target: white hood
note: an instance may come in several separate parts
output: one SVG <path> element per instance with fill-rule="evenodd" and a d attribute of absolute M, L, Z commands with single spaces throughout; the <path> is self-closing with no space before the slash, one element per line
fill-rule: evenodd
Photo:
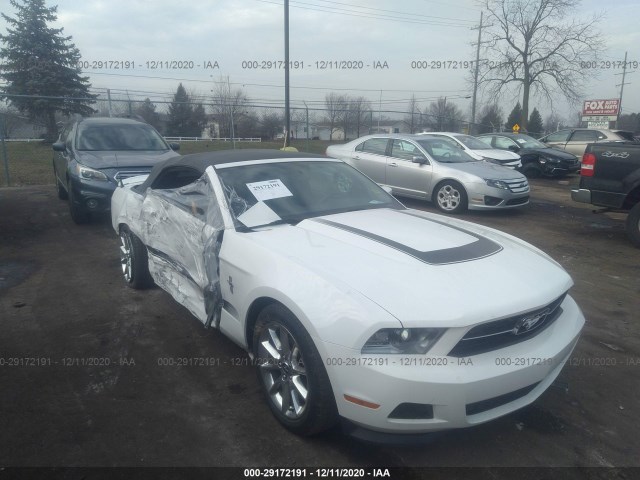
<path fill-rule="evenodd" d="M 478 322 L 515 314 L 542 306 L 556 299 L 571 287 L 573 281 L 560 266 L 539 250 L 510 236 L 473 224 L 414 210 L 375 209 L 319 217 L 303 221 L 296 226 L 282 226 L 252 234 L 255 241 L 321 275 L 340 279 L 399 319 L 406 326 L 467 326 Z"/>
<path fill-rule="evenodd" d="M 469 150 L 479 157 L 488 158 L 505 161 L 508 160 L 519 160 L 521 156 L 516 153 L 508 150 L 494 149 L 484 149 L 480 150 Z"/>

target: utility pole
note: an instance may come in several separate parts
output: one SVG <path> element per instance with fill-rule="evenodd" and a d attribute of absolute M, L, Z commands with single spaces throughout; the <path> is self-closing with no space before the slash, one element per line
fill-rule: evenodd
<path fill-rule="evenodd" d="M 289 91 L 290 87 L 289 82 L 289 0 L 284 0 L 284 24 L 285 50 L 284 54 L 285 66 L 285 124 L 286 128 L 285 139 L 285 147 L 290 146 L 290 141 L 289 137 L 290 133 L 290 102 Z"/>
<path fill-rule="evenodd" d="M 481 10 L 480 23 L 478 29 L 478 37 L 476 54 L 476 58 L 474 78 L 473 98 L 472 105 L 471 122 L 469 135 L 475 133 L 475 120 L 476 112 L 477 92 L 478 82 L 479 68 L 480 54 L 481 36 L 483 25 L 483 13 Z"/>
<path fill-rule="evenodd" d="M 627 65 L 627 56 L 628 52 L 625 53 L 622 76 L 622 82 L 623 83 L 619 84 L 620 88 L 620 92 L 618 108 L 618 115 L 616 118 L 616 128 L 618 128 L 619 119 L 622 113 L 622 107 L 623 93 L 625 82 L 626 73 Z M 619 73 L 615 75 L 620 75 Z M 632 73 L 634 72 L 629 72 Z"/>

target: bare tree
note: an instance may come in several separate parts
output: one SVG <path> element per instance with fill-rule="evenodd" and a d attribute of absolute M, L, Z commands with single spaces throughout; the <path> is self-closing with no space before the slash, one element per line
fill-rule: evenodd
<path fill-rule="evenodd" d="M 214 119 L 218 122 L 220 135 L 224 137 L 238 136 L 234 133 L 235 127 L 234 123 L 246 109 L 245 105 L 247 104 L 248 98 L 242 89 L 232 89 L 228 81 L 223 78 L 219 79 L 213 92 L 213 103 L 212 108 Z"/>
<path fill-rule="evenodd" d="M 370 119 L 371 105 L 370 101 L 362 96 L 350 98 L 348 104 L 349 115 L 351 115 L 352 125 L 356 133 L 356 138 L 360 137 L 362 127 L 366 126 L 366 120 Z"/>
<path fill-rule="evenodd" d="M 582 21 L 574 15 L 580 10 L 580 0 L 479 0 L 479 4 L 488 12 L 488 22 L 491 26 L 483 34 L 486 40 L 483 44 L 483 58 L 487 60 L 480 65 L 480 83 L 492 97 L 499 95 L 512 86 L 517 88 L 518 94 L 522 94 L 522 117 L 519 125 L 526 131 L 530 95 L 539 96 L 550 102 L 556 94 L 560 93 L 570 101 L 577 101 L 581 96 L 581 89 L 588 75 L 592 75 L 591 71 L 582 68 L 582 62 L 598 59 L 598 52 L 604 49 L 603 39 L 596 28 L 603 15 L 596 15 L 589 20 Z"/>
<path fill-rule="evenodd" d="M 566 121 L 558 114 L 554 112 L 550 114 L 545 118 L 544 123 L 544 127 L 545 133 L 549 133 L 554 132 L 563 128 L 566 126 Z"/>
<path fill-rule="evenodd" d="M 333 92 L 331 92 L 325 96 L 326 120 L 329 125 L 330 140 L 333 140 L 333 135 L 338 128 L 338 127 L 342 122 L 347 109 L 347 98 L 343 95 L 339 95 Z"/>
<path fill-rule="evenodd" d="M 454 104 L 450 102 L 447 102 L 446 97 L 441 97 L 436 101 L 430 103 L 426 113 L 427 118 L 426 123 L 432 130 L 439 131 L 450 131 L 455 132 L 460 130 L 464 120 L 464 116 L 461 110 Z"/>
<path fill-rule="evenodd" d="M 284 120 L 282 116 L 278 111 L 272 110 L 267 110 L 262 113 L 260 122 L 261 126 L 260 130 L 261 134 L 260 136 L 269 140 L 273 140 L 278 133 L 282 133 L 284 124 Z"/>
<path fill-rule="evenodd" d="M 408 104 L 407 114 L 404 120 L 405 125 L 407 126 L 411 134 L 415 133 L 419 123 L 420 117 L 420 111 L 415 94 L 412 94 Z"/>

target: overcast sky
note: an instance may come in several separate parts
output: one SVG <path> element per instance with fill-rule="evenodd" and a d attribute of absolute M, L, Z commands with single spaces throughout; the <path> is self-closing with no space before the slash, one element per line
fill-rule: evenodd
<path fill-rule="evenodd" d="M 86 61 L 131 61 L 136 67 L 128 70 L 116 69 L 86 70 L 95 89 L 128 90 L 131 95 L 161 99 L 174 92 L 180 80 L 191 91 L 206 95 L 214 88 L 214 82 L 228 77 L 233 86 L 242 86 L 255 104 L 284 103 L 284 69 L 252 69 L 247 67 L 284 59 L 283 0 L 206 0 L 194 2 L 169 0 L 58 0 L 58 23 L 73 40 Z M 474 0 L 441 1 L 423 0 L 345 0 L 338 1 L 290 0 L 290 60 L 303 62 L 291 70 L 292 106 L 300 106 L 305 99 L 310 106 L 318 106 L 328 91 L 367 96 L 377 108 L 381 98 L 383 110 L 404 110 L 413 91 L 423 107 L 438 96 L 445 96 L 466 112 L 470 111 L 469 69 L 416 69 L 411 67 L 411 61 L 473 61 L 476 53 L 471 43 L 476 41 L 480 10 Z M 640 61 L 640 30 L 638 26 L 640 3 L 636 0 L 609 2 L 586 0 L 575 16 L 587 18 L 599 12 L 607 13 L 601 27 L 605 40 L 603 59 L 622 60 L 627 49 L 630 61 Z M 620 70 L 596 70 L 599 74 L 585 89 L 585 98 L 616 98 L 619 94 Z M 623 106 L 625 112 L 640 112 L 640 78 L 637 73 L 627 76 Z M 545 118 L 554 109 L 564 117 L 578 111 L 559 98 L 551 105 L 532 99 Z M 333 66 L 340 61 L 363 62 L 361 70 L 338 70 Z M 516 102 L 513 96 L 505 96 L 501 103 L 506 116 Z M 166 62 L 181 61 L 194 68 L 166 69 Z M 0 30 L 5 32 L 5 23 L 0 19 Z M 13 10 L 4 8 L 4 12 L 13 17 Z M 385 66 L 389 68 L 374 69 L 375 64 Z M 218 67 L 206 69 L 207 62 Z"/>

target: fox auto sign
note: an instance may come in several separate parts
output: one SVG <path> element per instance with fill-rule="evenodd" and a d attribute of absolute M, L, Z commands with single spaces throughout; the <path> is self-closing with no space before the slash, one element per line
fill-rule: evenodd
<path fill-rule="evenodd" d="M 585 116 L 607 115 L 611 115 L 615 116 L 618 115 L 619 105 L 619 99 L 609 99 L 607 100 L 587 100 L 584 102 L 582 115 Z"/>

